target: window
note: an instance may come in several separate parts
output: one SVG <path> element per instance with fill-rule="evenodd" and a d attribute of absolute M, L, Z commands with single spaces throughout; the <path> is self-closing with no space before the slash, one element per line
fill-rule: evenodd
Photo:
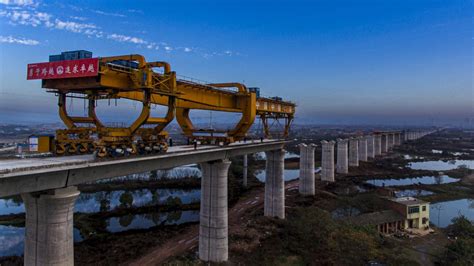
<path fill-rule="evenodd" d="M 417 213 L 419 213 L 419 206 L 411 206 L 413 207 L 409 207 L 408 210 L 408 214 Z"/>
<path fill-rule="evenodd" d="M 422 224 L 426 224 L 428 222 L 428 218 L 423 218 L 422 220 Z"/>
<path fill-rule="evenodd" d="M 426 211 L 426 205 L 425 205 L 423 206 L 422 207 L 422 211 Z"/>

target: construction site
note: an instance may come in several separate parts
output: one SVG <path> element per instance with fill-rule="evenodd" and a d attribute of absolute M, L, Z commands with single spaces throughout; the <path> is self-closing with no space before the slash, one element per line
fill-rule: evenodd
<path fill-rule="evenodd" d="M 66 52 L 49 56 L 51 62 L 28 64 L 28 79 L 41 79 L 43 88 L 50 93 L 54 93 L 58 98 L 58 108 L 59 116 L 66 126 L 65 130 L 57 130 L 55 139 L 45 144 L 46 148 L 39 149 L 59 155 L 86 154 L 96 152 L 98 157 L 111 157 L 166 152 L 169 144 L 165 127 L 176 118 L 181 130 L 188 140 L 223 145 L 250 138 L 277 138 L 286 138 L 296 110 L 295 104 L 288 101 L 283 101 L 281 97 L 265 98 L 260 96 L 260 88 L 248 88 L 243 84 L 233 82 L 205 84 L 176 78 L 176 73 L 167 62 L 147 62 L 142 55 L 130 55 L 92 58 L 92 52 L 82 50 Z M 139 102 L 142 106 L 140 114 L 129 127 L 109 127 L 100 121 L 95 112 L 97 101 L 109 101 L 118 99 L 127 99 Z M 237 113 L 241 114 L 241 119 L 232 129 L 222 130 L 207 128 L 196 128 L 189 116 L 191 110 L 204 110 Z M 87 117 L 68 116 L 67 103 L 70 98 L 83 99 L 87 104 Z M 262 136 L 251 136 L 247 133 L 258 116 L 264 127 Z M 166 106 L 167 110 L 165 117 L 153 117 L 151 113 L 152 105 Z M 281 132 L 270 132 L 275 121 L 282 125 Z"/>
<path fill-rule="evenodd" d="M 464 1 L 301 1 L 229 1 L 223 4 L 212 1 L 145 1 L 129 2 L 94 1 L 0 0 L 0 265 L 400 265 L 474 265 L 474 122 L 472 89 L 471 4 Z"/>

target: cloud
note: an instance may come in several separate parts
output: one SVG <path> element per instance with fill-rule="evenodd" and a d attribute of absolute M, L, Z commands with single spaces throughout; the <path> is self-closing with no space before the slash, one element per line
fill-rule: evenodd
<path fill-rule="evenodd" d="M 53 20 L 53 15 L 43 12 L 20 10 L 12 10 L 8 11 L 2 10 L 0 13 L 0 17 L 5 17 L 9 19 L 9 23 L 13 25 L 24 25 L 36 27 L 41 26 L 48 28 L 53 28 L 59 30 L 63 30 L 75 33 L 80 33 L 88 35 L 94 35 L 99 38 L 102 37 L 103 34 L 95 24 L 89 23 L 81 23 L 73 21 L 65 21 L 57 18 Z"/>
<path fill-rule="evenodd" d="M 55 28 L 60 30 L 64 30 L 76 33 L 86 33 L 86 30 L 90 36 L 91 33 L 92 34 L 96 33 L 97 26 L 93 24 L 88 23 L 88 24 L 69 21 L 63 21 L 59 19 L 55 19 L 54 23 L 51 26 Z"/>
<path fill-rule="evenodd" d="M 107 38 L 110 39 L 120 42 L 127 42 L 137 44 L 148 44 L 148 42 L 142 39 L 137 37 L 133 37 L 114 33 L 115 34 L 111 34 L 107 35 Z"/>
<path fill-rule="evenodd" d="M 40 44 L 40 42 L 36 40 L 28 39 L 24 38 L 20 38 L 9 36 L 0 36 L 0 43 L 20 44 L 25 45 L 30 45 L 34 46 Z"/>
<path fill-rule="evenodd" d="M 59 18 L 51 14 L 44 12 L 39 12 L 37 9 L 38 3 L 31 0 L 0 0 L 0 3 L 8 5 L 4 10 L 0 10 L 0 17 L 7 18 L 9 24 L 14 25 L 20 25 L 36 27 L 43 27 L 49 29 L 61 30 L 97 38 L 105 38 L 114 41 L 124 43 L 129 43 L 142 46 L 144 48 L 152 50 L 161 50 L 170 53 L 175 51 L 200 55 L 206 58 L 217 56 L 228 56 L 241 55 L 238 53 L 227 50 L 222 52 L 212 52 L 196 47 L 173 46 L 165 42 L 155 42 L 138 37 L 104 30 L 93 23 L 83 23 L 90 18 L 78 16 L 69 16 L 70 20 Z M 109 13 L 98 10 L 91 10 L 98 14 L 110 16 L 125 17 L 125 15 L 114 13 Z M 67 9 L 74 9 L 89 10 L 84 8 L 68 5 Z M 130 9 L 128 12 L 140 13 L 142 11 Z M 37 45 L 33 43 L 29 45 Z"/>
<path fill-rule="evenodd" d="M 75 20 L 84 21 L 88 19 L 86 17 L 76 16 L 70 16 L 70 18 Z"/>
<path fill-rule="evenodd" d="M 133 9 L 128 9 L 127 11 L 131 13 L 136 13 L 143 14 L 145 13 L 141 10 Z"/>
<path fill-rule="evenodd" d="M 102 15 L 109 16 L 122 17 L 126 17 L 125 15 L 117 13 L 110 13 L 98 10 L 91 10 L 95 13 Z"/>
<path fill-rule="evenodd" d="M 49 14 L 41 12 L 33 11 L 27 11 L 23 10 L 17 11 L 19 10 L 15 10 L 7 11 L 4 10 L 0 11 L 0 17 L 6 17 L 10 19 L 10 24 L 16 25 L 16 24 L 33 26 L 34 27 L 44 24 L 49 21 L 51 17 Z"/>
<path fill-rule="evenodd" d="M 32 0 L 0 0 L 0 4 L 9 5 L 26 6 L 31 6 L 35 7 L 38 6 L 38 3 Z"/>

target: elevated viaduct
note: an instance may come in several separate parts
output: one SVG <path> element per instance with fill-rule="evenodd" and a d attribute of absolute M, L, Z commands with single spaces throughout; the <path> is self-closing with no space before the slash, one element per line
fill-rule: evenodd
<path fill-rule="evenodd" d="M 238 142 L 225 146 L 199 146 L 196 150 L 191 146 L 172 146 L 166 154 L 142 157 L 133 157 L 111 160 L 95 160 L 92 155 L 6 160 L 0 161 L 0 197 L 21 194 L 25 204 L 26 214 L 26 225 L 24 259 L 25 265 L 74 265 L 73 224 L 74 203 L 80 193 L 75 185 L 102 179 L 149 171 L 170 168 L 193 163 L 200 163 L 202 171 L 201 190 L 199 257 L 205 261 L 221 262 L 228 260 L 228 209 L 227 180 L 230 158 L 265 151 L 267 158 L 266 169 L 267 179 L 265 191 L 265 215 L 284 218 L 284 146 L 287 141 L 279 140 L 264 140 L 256 142 Z"/>
<path fill-rule="evenodd" d="M 284 146 L 289 141 L 279 140 L 237 142 L 226 146 L 203 145 L 195 149 L 191 146 L 183 146 L 171 147 L 167 154 L 139 157 L 131 157 L 113 160 L 96 160 L 90 155 L 8 160 L 0 161 L 0 197 L 22 194 L 26 210 L 26 220 L 24 260 L 25 265 L 74 265 L 73 228 L 74 203 L 80 193 L 75 186 L 79 184 L 114 177 L 161 169 L 167 169 L 193 163 L 199 163 L 202 169 L 199 244 L 199 258 L 204 261 L 223 262 L 228 259 L 228 200 L 227 191 L 228 171 L 231 157 L 244 156 L 244 169 L 246 169 L 245 157 L 249 154 L 265 151 L 266 155 L 266 169 L 264 215 L 285 219 L 284 165 Z M 334 151 L 335 141 L 323 141 L 321 176 L 315 177 L 314 157 L 314 144 L 300 144 L 300 194 L 305 195 L 315 195 L 315 178 L 327 182 L 335 182 L 335 172 L 342 175 L 337 178 L 343 178 L 348 172 L 351 162 L 367 161 L 383 155 L 404 142 L 418 139 L 435 131 L 411 131 L 407 132 L 393 131 L 391 132 L 379 132 L 346 140 L 338 139 L 337 155 Z M 382 151 L 381 143 L 384 138 L 386 148 Z M 347 146 L 352 141 L 354 145 Z"/>

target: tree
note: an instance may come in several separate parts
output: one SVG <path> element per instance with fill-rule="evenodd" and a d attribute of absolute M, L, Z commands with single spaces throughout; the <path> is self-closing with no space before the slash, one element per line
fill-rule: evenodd
<path fill-rule="evenodd" d="M 439 262 L 444 265 L 474 265 L 474 226 L 472 222 L 468 220 L 465 216 L 461 215 L 461 216 L 451 219 L 453 223 L 448 229 L 450 233 L 457 237 L 455 241 L 450 243 L 446 246 L 446 250 L 443 259 Z"/>
<path fill-rule="evenodd" d="M 133 202 L 133 196 L 130 192 L 126 191 L 128 192 L 124 192 L 120 197 L 119 202 L 120 200 L 120 205 L 121 207 L 125 207 L 130 208 L 132 206 Z"/>

